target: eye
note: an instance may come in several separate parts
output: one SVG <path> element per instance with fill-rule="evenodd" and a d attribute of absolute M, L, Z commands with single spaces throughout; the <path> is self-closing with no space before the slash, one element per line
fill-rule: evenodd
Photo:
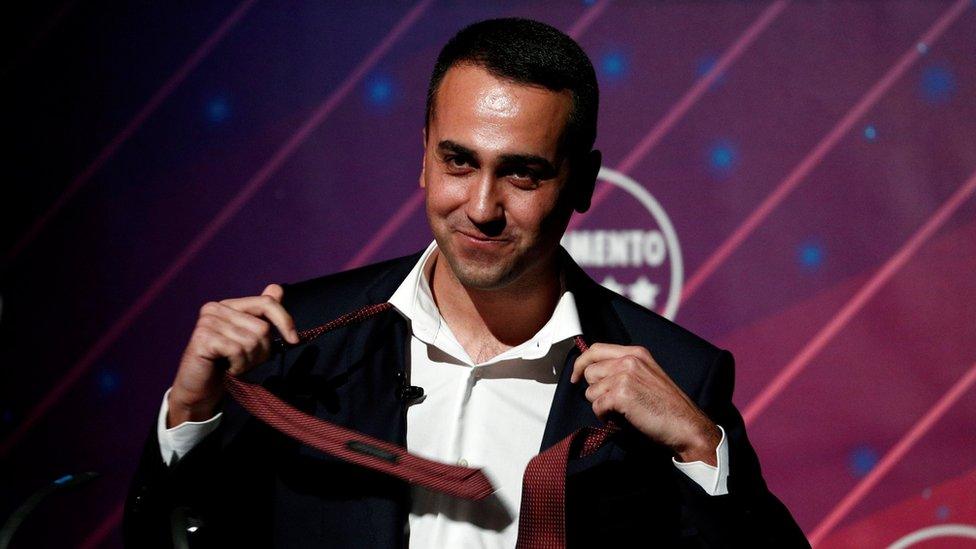
<path fill-rule="evenodd" d="M 516 185 L 521 188 L 532 189 L 537 188 L 541 179 L 539 175 L 536 171 L 526 167 L 516 167 L 509 169 L 506 175 Z"/>
<path fill-rule="evenodd" d="M 445 157 L 444 162 L 450 167 L 460 168 L 468 166 L 468 160 L 464 158 L 460 157 L 456 155 L 452 155 Z"/>

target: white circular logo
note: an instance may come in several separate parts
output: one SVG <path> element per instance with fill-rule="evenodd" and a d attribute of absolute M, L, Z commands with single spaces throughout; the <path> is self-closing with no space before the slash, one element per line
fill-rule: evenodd
<path fill-rule="evenodd" d="M 597 178 L 625 190 L 650 214 L 651 223 L 638 219 L 614 219 L 615 223 L 626 223 L 624 227 L 608 229 L 576 229 L 567 231 L 561 243 L 579 265 L 585 269 L 606 287 L 649 309 L 655 310 L 668 319 L 674 319 L 678 309 L 683 281 L 683 265 L 679 243 L 671 221 L 656 199 L 640 184 L 625 174 L 603 166 Z M 661 289 L 667 287 L 666 299 L 661 307 Z"/>
<path fill-rule="evenodd" d="M 888 549 L 904 549 L 925 541 L 929 540 L 945 538 L 966 538 L 976 540 L 976 526 L 963 524 L 944 524 L 923 528 L 912 533 L 904 536 L 889 546 Z"/>

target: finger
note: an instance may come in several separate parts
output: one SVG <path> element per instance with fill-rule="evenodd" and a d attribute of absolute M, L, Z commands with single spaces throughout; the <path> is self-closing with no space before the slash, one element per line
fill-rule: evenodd
<path fill-rule="evenodd" d="M 270 284 L 263 290 L 261 295 L 266 295 L 271 297 L 280 304 L 283 298 L 284 291 L 283 287 L 277 284 Z"/>
<path fill-rule="evenodd" d="M 574 367 L 571 376 L 571 382 L 576 383 L 582 376 L 583 371 L 593 363 L 625 356 L 633 356 L 642 361 L 654 361 L 650 354 L 645 348 L 638 346 L 626 346 L 614 344 L 602 343 L 593 343 L 588 350 L 580 355 L 574 363 Z"/>
<path fill-rule="evenodd" d="M 606 422 L 612 417 L 620 414 L 619 410 L 617 410 L 617 404 L 615 395 L 613 391 L 608 391 L 592 402 L 592 408 L 595 415 L 600 421 Z"/>
<path fill-rule="evenodd" d="M 589 385 L 584 394 L 587 401 L 593 403 L 610 389 L 611 385 L 605 381 L 601 381 L 590 385 Z"/>
<path fill-rule="evenodd" d="M 260 296 L 226 299 L 219 302 L 238 311 L 265 318 L 272 323 L 289 343 L 296 344 L 300 342 L 293 318 L 273 296 Z"/>
<path fill-rule="evenodd" d="M 619 366 L 619 360 L 606 360 L 591 364 L 582 372 L 582 377 L 591 385 L 598 383 L 607 376 L 612 375 Z"/>
<path fill-rule="evenodd" d="M 615 390 L 619 392 L 623 395 L 635 394 L 644 388 L 639 378 L 628 371 L 622 370 L 619 368 L 611 368 L 608 374 L 604 376 L 599 380 L 590 384 L 585 392 L 585 396 L 589 402 L 593 402 L 608 392 Z"/>
<path fill-rule="evenodd" d="M 627 374 L 619 374 L 604 381 L 605 391 L 592 402 L 592 407 L 595 415 L 602 421 L 618 418 L 626 420 L 641 396 L 641 390 L 624 382 L 623 377 Z"/>
<path fill-rule="evenodd" d="M 241 312 L 231 307 L 218 303 L 216 308 L 213 310 L 213 314 L 229 322 L 234 325 L 244 329 L 260 338 L 265 339 L 270 343 L 271 333 L 271 324 L 263 319 L 247 313 Z"/>
<path fill-rule="evenodd" d="M 265 361 L 270 354 L 270 339 L 266 323 L 254 317 L 226 308 L 236 315 L 247 317 L 266 327 L 263 335 L 255 333 L 247 327 L 234 323 L 231 319 L 215 316 L 201 318 L 201 322 L 205 321 L 208 328 L 242 345 L 245 357 L 250 365 L 255 365 Z"/>
<path fill-rule="evenodd" d="M 247 371 L 247 361 L 245 355 L 243 346 L 225 335 L 215 331 L 209 330 L 205 337 L 204 347 L 207 353 L 216 360 L 220 358 L 225 358 L 228 362 L 228 373 L 235 376 Z"/>
<path fill-rule="evenodd" d="M 599 382 L 606 377 L 621 373 L 625 373 L 637 379 L 643 378 L 652 374 L 650 368 L 644 362 L 632 355 L 626 355 L 589 364 L 582 372 L 582 377 L 586 379 L 587 383 L 591 385 Z"/>

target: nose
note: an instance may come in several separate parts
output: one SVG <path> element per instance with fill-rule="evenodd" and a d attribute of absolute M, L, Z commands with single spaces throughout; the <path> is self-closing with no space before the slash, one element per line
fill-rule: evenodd
<path fill-rule="evenodd" d="M 492 237 L 499 235 L 506 228 L 504 198 L 498 188 L 497 182 L 491 174 L 485 173 L 471 189 L 466 206 L 466 214 L 471 223 L 481 231 L 485 236 Z"/>

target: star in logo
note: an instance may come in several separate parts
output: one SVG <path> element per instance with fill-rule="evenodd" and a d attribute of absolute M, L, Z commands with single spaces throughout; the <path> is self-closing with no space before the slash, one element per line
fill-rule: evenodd
<path fill-rule="evenodd" d="M 619 283 L 611 276 L 608 276 L 603 279 L 602 284 L 604 287 L 616 293 L 621 295 L 625 295 L 625 286 Z"/>
<path fill-rule="evenodd" d="M 628 287 L 629 297 L 635 302 L 649 309 L 653 309 L 656 305 L 656 299 L 660 291 L 659 285 L 651 283 L 645 276 L 640 276 L 636 281 Z"/>

